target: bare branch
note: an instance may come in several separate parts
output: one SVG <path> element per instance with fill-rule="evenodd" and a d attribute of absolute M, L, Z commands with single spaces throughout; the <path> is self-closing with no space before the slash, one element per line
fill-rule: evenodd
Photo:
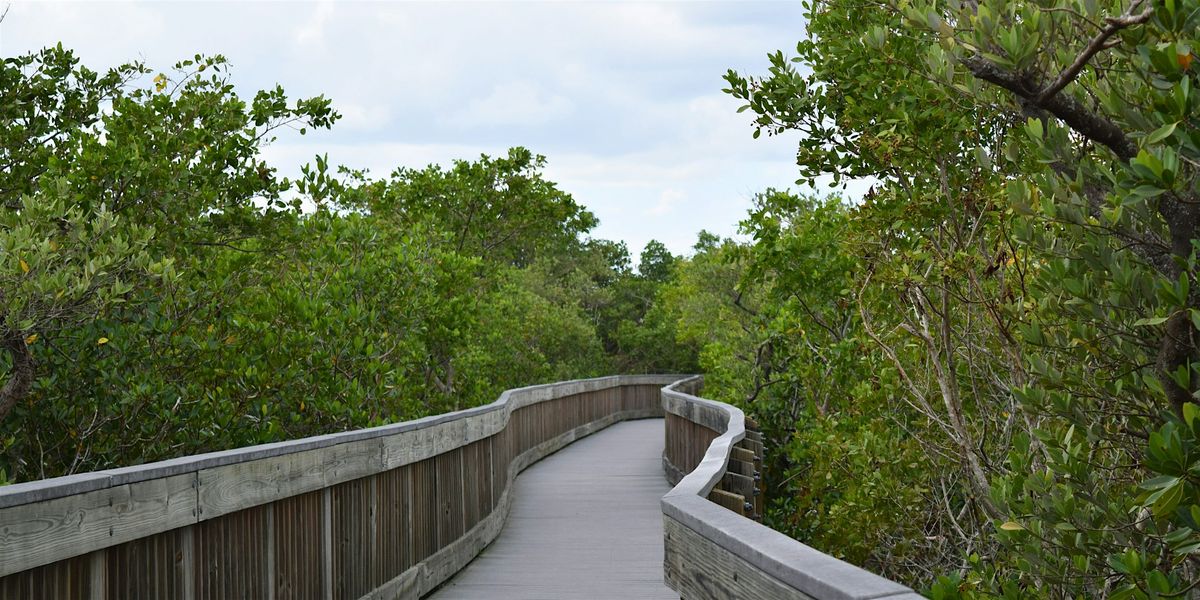
<path fill-rule="evenodd" d="M 1118 125 L 1104 117 L 1091 111 L 1070 95 L 1057 94 L 1041 100 L 1041 92 L 1032 75 L 1018 75 L 978 55 L 963 59 L 963 64 L 978 78 L 1008 90 L 1035 108 L 1046 111 L 1064 122 L 1074 130 L 1085 137 L 1107 147 L 1124 161 L 1132 160 L 1137 154 L 1137 146 Z"/>
<path fill-rule="evenodd" d="M 1042 90 L 1034 102 L 1039 105 L 1058 93 L 1076 78 L 1081 71 L 1094 56 L 1101 51 L 1113 47 L 1116 43 L 1110 44 L 1109 39 L 1123 29 L 1145 23 L 1153 15 L 1153 7 L 1149 7 L 1137 14 L 1132 13 L 1144 0 L 1135 0 L 1123 16 L 1106 19 L 1107 24 L 1088 44 L 1085 48 L 1067 68 L 1060 72 L 1053 82 Z"/>

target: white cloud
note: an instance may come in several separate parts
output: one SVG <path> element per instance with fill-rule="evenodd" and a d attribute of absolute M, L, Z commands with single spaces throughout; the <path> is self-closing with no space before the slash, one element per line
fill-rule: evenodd
<path fill-rule="evenodd" d="M 761 2 L 657 3 L 635 2 L 598 3 L 230 2 L 17 2 L 0 29 L 0 50 L 9 56 L 59 42 L 76 49 L 89 67 L 102 68 L 143 57 L 157 71 L 196 53 L 223 54 L 231 60 L 233 81 L 243 98 L 280 83 L 293 98 L 325 94 L 345 117 L 331 132 L 285 133 L 264 155 L 290 176 L 316 153 L 328 153 L 332 162 L 367 168 L 382 177 L 398 166 L 415 167 L 504 152 L 509 146 L 524 145 L 549 158 L 547 175 L 602 219 L 596 235 L 626 240 L 635 253 L 651 237 L 685 253 L 701 228 L 732 236 L 754 193 L 769 186 L 788 188 L 796 177 L 794 137 L 752 140 L 749 115 L 735 113 L 738 102 L 720 93 L 727 68 L 764 72 L 769 51 L 792 48 L 803 30 L 798 3 Z"/>
<path fill-rule="evenodd" d="M 393 118 L 389 106 L 378 104 L 363 104 L 344 102 L 334 100 L 334 108 L 343 116 L 337 125 L 337 129 L 357 131 L 382 129 L 387 127 Z"/>
<path fill-rule="evenodd" d="M 484 97 L 471 100 L 465 108 L 452 114 L 447 120 L 451 123 L 460 127 L 489 127 L 515 125 L 538 125 L 562 119 L 570 114 L 573 108 L 572 103 L 566 98 L 560 95 L 543 93 L 536 85 L 522 81 L 499 83 Z"/>
<path fill-rule="evenodd" d="M 334 7 L 332 2 L 328 0 L 322 0 L 313 7 L 311 15 L 306 21 L 294 29 L 293 38 L 296 44 L 304 46 L 311 45 L 325 45 L 327 25 L 334 14 Z"/>
<path fill-rule="evenodd" d="M 653 216 L 662 216 L 670 213 L 687 197 L 684 193 L 675 189 L 667 189 L 662 191 L 657 202 L 645 210 L 645 214 Z"/>

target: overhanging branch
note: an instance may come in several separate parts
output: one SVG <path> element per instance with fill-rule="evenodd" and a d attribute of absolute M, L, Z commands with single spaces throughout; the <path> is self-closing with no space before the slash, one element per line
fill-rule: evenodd
<path fill-rule="evenodd" d="M 1132 160 L 1137 154 L 1137 146 L 1115 123 L 1087 108 L 1072 96 L 1057 94 L 1045 97 L 1036 81 L 1032 75 L 1018 75 L 978 55 L 963 59 L 963 64 L 978 78 L 1008 90 L 1035 107 L 1052 114 L 1083 136 L 1107 147 L 1124 161 Z"/>
<path fill-rule="evenodd" d="M 1110 18 L 1106 20 L 1107 25 L 1091 40 L 1085 48 L 1066 69 L 1060 72 L 1054 80 L 1039 93 L 1036 103 L 1041 103 L 1054 96 L 1074 80 L 1091 59 L 1098 53 L 1115 45 L 1120 42 L 1110 42 L 1110 38 L 1123 29 L 1144 23 L 1149 20 L 1153 13 L 1153 7 L 1148 8 L 1137 14 L 1133 13 L 1144 0 L 1135 0 L 1126 13 L 1119 17 Z"/>

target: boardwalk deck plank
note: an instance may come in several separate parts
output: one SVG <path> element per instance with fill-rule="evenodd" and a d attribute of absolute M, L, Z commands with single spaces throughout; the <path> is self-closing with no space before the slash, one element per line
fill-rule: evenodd
<path fill-rule="evenodd" d="M 501 535 L 462 571 L 430 597 L 437 600 L 506 599 L 622 599 L 673 600 L 679 598 L 663 582 L 663 528 L 659 500 L 669 489 L 661 469 L 663 420 L 653 419 L 618 423 L 577 442 L 525 470 L 516 481 L 513 507 Z"/>

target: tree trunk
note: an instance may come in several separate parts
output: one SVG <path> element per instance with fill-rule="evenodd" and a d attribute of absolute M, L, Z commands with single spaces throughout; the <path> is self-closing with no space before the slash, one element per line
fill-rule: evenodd
<path fill-rule="evenodd" d="M 26 343 L 24 333 L 18 330 L 5 328 L 0 339 L 0 347 L 11 356 L 12 364 L 8 379 L 0 390 L 0 420 L 3 420 L 18 402 L 29 395 L 35 376 L 35 364 L 34 359 Z"/>

